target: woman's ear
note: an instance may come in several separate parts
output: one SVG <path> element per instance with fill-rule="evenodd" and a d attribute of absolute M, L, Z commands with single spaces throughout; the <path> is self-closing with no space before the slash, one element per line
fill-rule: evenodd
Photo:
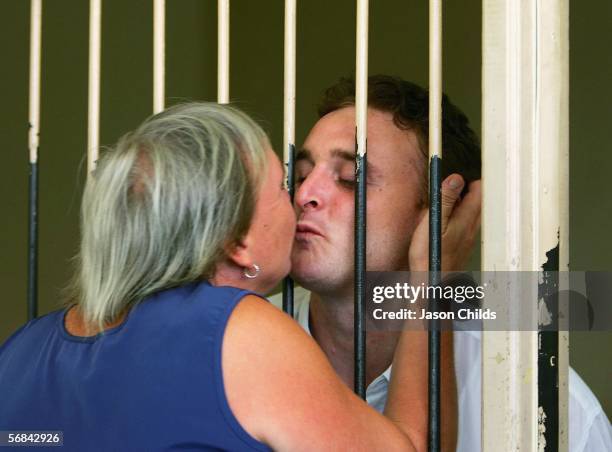
<path fill-rule="evenodd" d="M 225 246 L 225 251 L 229 261 L 239 267 L 244 268 L 249 268 L 253 266 L 253 261 L 248 243 L 247 237 L 243 237 L 238 240 L 230 244 Z"/>

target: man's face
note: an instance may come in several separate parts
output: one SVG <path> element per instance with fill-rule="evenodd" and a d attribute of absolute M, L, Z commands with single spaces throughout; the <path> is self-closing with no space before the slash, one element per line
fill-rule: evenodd
<path fill-rule="evenodd" d="M 292 275 L 302 286 L 319 293 L 350 293 L 353 287 L 354 265 L 355 111 L 354 107 L 346 107 L 325 115 L 313 127 L 296 159 L 296 181 L 295 206 L 298 217 L 297 231 L 292 254 Z M 420 155 L 415 132 L 398 129 L 393 122 L 392 114 L 370 109 L 368 113 L 367 184 L 367 269 L 383 271 L 408 269 L 408 250 L 413 232 L 424 212 L 420 206 L 423 183 L 423 170 L 425 163 Z"/>

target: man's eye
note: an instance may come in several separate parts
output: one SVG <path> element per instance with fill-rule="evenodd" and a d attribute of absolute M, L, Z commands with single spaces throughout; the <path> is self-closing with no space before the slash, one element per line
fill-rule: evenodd
<path fill-rule="evenodd" d="M 355 184 L 355 180 L 353 179 L 344 179 L 340 178 L 342 179 L 338 179 L 338 183 L 343 186 L 349 188 L 354 188 Z"/>

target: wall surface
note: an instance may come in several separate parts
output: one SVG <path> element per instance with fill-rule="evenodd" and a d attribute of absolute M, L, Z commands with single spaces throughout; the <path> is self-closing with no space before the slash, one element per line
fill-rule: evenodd
<path fill-rule="evenodd" d="M 43 3 L 43 55 L 40 166 L 40 312 L 45 313 L 60 307 L 61 292 L 71 273 L 71 259 L 77 248 L 79 202 L 85 174 L 87 99 L 88 4 L 85 0 L 66 0 Z M 612 4 L 606 0 L 571 2 L 571 267 L 575 270 L 611 270 L 612 243 L 608 235 L 612 228 L 612 201 L 608 182 L 612 167 L 612 150 L 608 137 L 612 99 L 612 57 L 609 51 Z M 0 1 L 0 15 L 4 20 L 0 32 L 0 54 L 3 63 L 0 72 L 0 123 L 4 151 L 0 172 L 0 197 L 4 212 L 0 236 L 0 282 L 4 295 L 0 311 L 0 342 L 26 320 L 27 178 L 27 121 L 29 33 L 29 1 Z M 103 18 L 101 144 L 109 146 L 149 115 L 152 109 L 152 1 L 104 0 Z M 231 100 L 262 122 L 278 152 L 282 154 L 283 1 L 277 0 L 231 2 Z M 323 89 L 343 75 L 354 74 L 355 6 L 353 0 L 310 0 L 298 2 L 297 115 L 296 141 L 299 146 L 317 117 L 315 105 Z M 166 95 L 169 104 L 189 100 L 216 100 L 216 0 L 173 0 L 167 2 L 167 68 Z M 427 86 L 427 1 L 370 1 L 370 74 L 385 73 L 394 74 Z M 478 0 L 444 2 L 444 91 L 466 112 L 476 131 L 480 130 L 481 37 L 481 6 Z M 609 416 L 612 411 L 612 391 L 608 384 L 612 369 L 609 351 L 612 343 L 611 333 L 573 333 L 571 339 L 571 362 L 601 400 Z M 593 351 L 602 351 L 606 357 L 595 359 Z"/>

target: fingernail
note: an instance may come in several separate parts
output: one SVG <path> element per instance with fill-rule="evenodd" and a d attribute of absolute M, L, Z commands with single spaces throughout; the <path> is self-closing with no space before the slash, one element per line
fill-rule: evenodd
<path fill-rule="evenodd" d="M 457 189 L 461 186 L 461 182 L 459 178 L 455 177 L 454 177 L 450 179 L 449 183 L 449 187 L 452 189 Z"/>

